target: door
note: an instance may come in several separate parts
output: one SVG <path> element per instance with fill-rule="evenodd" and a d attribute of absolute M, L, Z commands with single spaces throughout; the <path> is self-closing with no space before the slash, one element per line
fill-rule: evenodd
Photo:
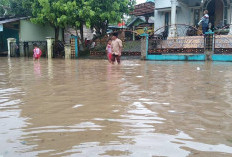
<path fill-rule="evenodd" d="M 171 13 L 167 12 L 165 14 L 165 22 L 164 26 L 165 24 L 164 34 L 164 38 L 167 38 L 169 33 L 169 29 L 170 21 L 169 23 L 170 19 L 170 14 Z"/>

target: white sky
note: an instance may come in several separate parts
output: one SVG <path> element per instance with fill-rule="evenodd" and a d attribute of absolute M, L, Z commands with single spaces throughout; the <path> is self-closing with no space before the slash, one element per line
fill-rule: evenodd
<path fill-rule="evenodd" d="M 137 4 L 143 3 L 147 1 L 145 0 L 136 0 L 137 2 Z"/>

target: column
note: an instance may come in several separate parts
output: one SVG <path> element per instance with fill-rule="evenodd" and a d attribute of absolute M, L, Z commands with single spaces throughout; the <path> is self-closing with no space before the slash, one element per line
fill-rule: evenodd
<path fill-rule="evenodd" d="M 149 43 L 148 39 L 149 41 L 149 34 L 144 33 L 141 35 L 139 36 L 142 36 L 141 43 L 141 58 L 142 60 L 146 60 L 148 56 Z"/>
<path fill-rule="evenodd" d="M 147 56 L 146 52 L 147 54 L 146 49 L 147 51 L 146 44 L 146 37 L 142 37 L 141 42 L 141 58 L 142 60 L 146 60 L 146 54 Z"/>
<path fill-rule="evenodd" d="M 70 44 L 66 44 L 65 47 L 65 59 L 71 59 L 71 48 Z"/>
<path fill-rule="evenodd" d="M 16 39 L 14 38 L 9 38 L 7 39 L 8 47 L 8 57 L 12 56 L 11 55 L 11 43 L 15 43 L 16 45 Z"/>
<path fill-rule="evenodd" d="M 170 30 L 169 37 L 175 37 L 176 35 L 176 12 L 177 0 L 171 0 L 171 26 Z"/>
<path fill-rule="evenodd" d="M 229 35 L 232 35 L 232 3 L 230 3 L 230 11 L 229 12 L 230 16 L 228 17 L 230 17 L 230 21 L 228 21 L 228 24 L 230 24 L 230 28 Z"/>
<path fill-rule="evenodd" d="M 48 37 L 46 38 L 47 42 L 47 56 L 50 60 L 53 56 L 53 44 L 54 38 Z"/>
<path fill-rule="evenodd" d="M 135 41 L 135 26 L 133 26 L 133 41 Z"/>

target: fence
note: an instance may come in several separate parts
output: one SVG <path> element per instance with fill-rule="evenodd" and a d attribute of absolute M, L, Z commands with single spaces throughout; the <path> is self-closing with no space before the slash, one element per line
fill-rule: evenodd
<path fill-rule="evenodd" d="M 215 48 L 214 53 L 217 54 L 232 54 L 232 35 L 215 35 Z"/>
<path fill-rule="evenodd" d="M 181 25 L 173 25 L 162 27 L 155 31 L 154 35 L 149 38 L 149 43 L 148 54 L 152 55 L 163 54 L 168 54 L 173 53 L 177 54 L 184 53 L 190 53 L 199 54 L 204 53 L 204 36 L 200 36 L 201 32 L 200 30 L 194 27 L 187 25 L 183 25 L 179 24 Z M 172 27 L 175 27 L 175 33 L 173 37 L 168 37 L 170 33 L 168 29 Z"/>
<path fill-rule="evenodd" d="M 64 44 L 63 42 L 59 41 L 55 42 L 53 42 L 53 58 L 64 58 L 65 57 Z"/>
<path fill-rule="evenodd" d="M 136 38 L 135 34 L 136 33 L 128 30 L 125 30 L 121 31 L 115 32 L 118 33 L 118 38 L 122 40 L 123 41 L 123 45 L 122 56 L 140 56 L 141 54 L 141 43 L 140 38 Z M 110 37 L 107 36 L 101 39 L 96 40 L 95 43 L 96 44 L 94 48 L 91 49 L 90 54 L 92 56 L 101 56 L 106 55 L 106 49 L 107 41 Z M 136 40 L 133 40 L 134 39 Z"/>
<path fill-rule="evenodd" d="M 10 43 L 10 56 L 13 57 L 25 56 L 26 57 L 33 57 L 33 53 L 34 45 L 35 44 L 41 49 L 42 53 L 42 57 L 46 57 L 47 55 L 47 42 L 45 41 L 25 41 L 23 42 L 16 43 L 14 42 Z"/>

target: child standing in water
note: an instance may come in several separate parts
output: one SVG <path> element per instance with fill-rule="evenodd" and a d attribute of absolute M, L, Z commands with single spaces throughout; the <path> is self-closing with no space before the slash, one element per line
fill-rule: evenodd
<path fill-rule="evenodd" d="M 38 62 L 42 54 L 42 52 L 40 48 L 38 48 L 37 44 L 32 44 L 34 45 L 33 54 L 33 60 L 38 60 Z"/>
<path fill-rule="evenodd" d="M 111 47 L 112 40 L 110 39 L 109 38 L 108 43 L 106 49 L 109 62 L 112 63 L 111 58 L 112 60 L 112 45 Z"/>

